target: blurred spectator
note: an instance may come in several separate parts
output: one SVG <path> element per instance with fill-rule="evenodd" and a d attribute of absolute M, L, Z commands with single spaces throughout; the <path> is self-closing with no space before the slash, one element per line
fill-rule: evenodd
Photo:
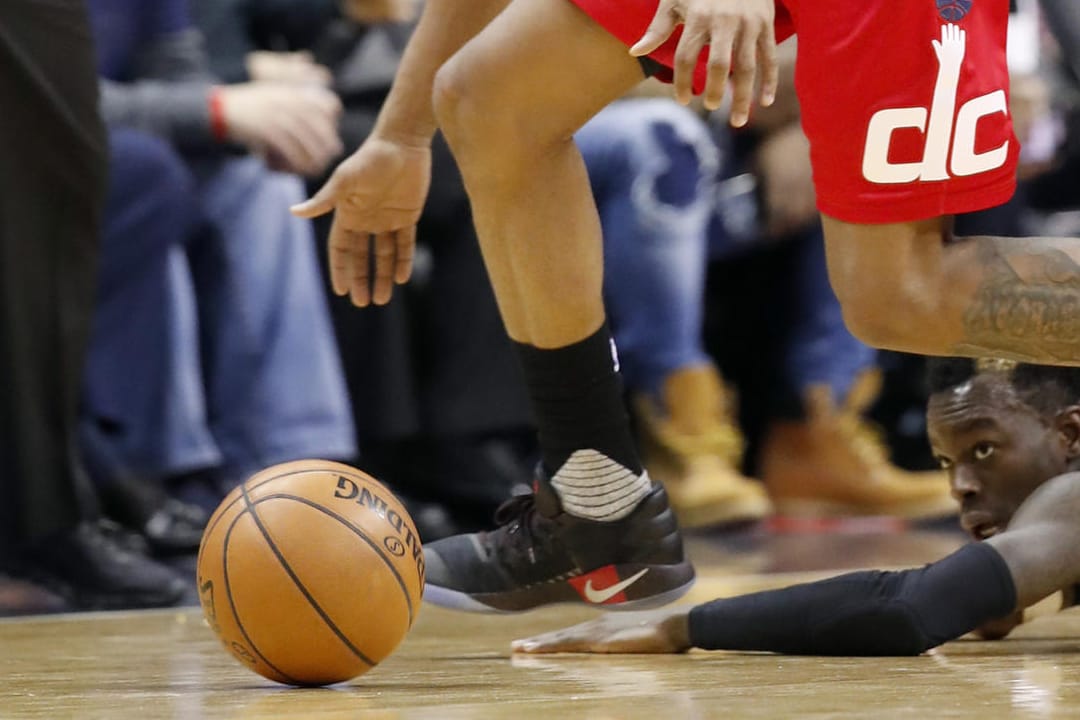
<path fill-rule="evenodd" d="M 454 162 L 439 138 L 434 145 L 432 188 L 418 231 L 418 257 L 413 278 L 386 306 L 357 309 L 344 298 L 332 297 L 331 306 L 354 408 L 362 466 L 405 496 L 426 540 L 488 525 L 495 508 L 510 495 L 513 486 L 530 482 L 533 463 L 533 431 L 518 366 L 502 325 L 473 230 L 469 204 Z M 333 87 L 345 107 L 339 126 L 347 147 L 358 146 L 370 132 L 395 73 L 418 6 L 409 0 L 355 0 L 339 3 L 275 0 L 194 0 L 195 15 L 206 35 L 214 68 L 239 80 L 255 70 L 255 60 L 274 47 L 279 59 L 330 68 Z M 315 221 L 321 249 L 329 226 L 329 217 Z"/>
<path fill-rule="evenodd" d="M 89 0 L 97 42 L 105 118 L 115 132 L 112 159 L 112 202 L 107 216 L 100 316 L 89 359 L 83 438 L 105 497 L 123 520 L 146 533 L 166 493 L 147 489 L 147 483 L 170 478 L 169 492 L 209 510 L 236 484 L 265 465 L 308 456 L 353 461 L 356 450 L 347 394 L 330 322 L 310 224 L 290 216 L 288 206 L 304 196 L 302 180 L 268 168 L 315 175 L 342 151 L 335 127 L 341 104 L 326 88 L 261 82 L 218 85 L 208 68 L 199 33 L 190 23 L 186 0 Z M 187 538 L 196 539 L 191 516 L 172 514 L 163 520 L 188 526 Z"/>
<path fill-rule="evenodd" d="M 0 574 L 0 611 L 0 615 L 60 610 L 167 606 L 179 601 L 188 585 L 171 571 L 151 561 L 101 522 L 76 441 L 76 417 L 85 347 L 90 330 L 98 252 L 97 231 L 106 181 L 105 136 L 98 113 L 92 47 L 83 4 L 77 0 L 11 0 L 0 5 L 0 155 L 0 246 L 4 259 L 0 265 L 0 462 Z"/>

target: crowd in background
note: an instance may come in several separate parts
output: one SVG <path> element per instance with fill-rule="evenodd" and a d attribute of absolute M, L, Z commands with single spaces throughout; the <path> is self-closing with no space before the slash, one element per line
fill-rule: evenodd
<path fill-rule="evenodd" d="M 71 453 L 79 487 L 77 531 L 8 543 L 0 558 L 0 615 L 44 611 L 172 605 L 190 598 L 190 562 L 209 514 L 230 490 L 263 466 L 311 456 L 353 463 L 384 481 L 407 502 L 425 540 L 485 527 L 499 504 L 529 482 L 537 459 L 527 397 L 482 264 L 464 188 L 447 148 L 436 139 L 431 194 L 419 227 L 416 275 L 388 305 L 358 309 L 330 293 L 325 275 L 327 219 L 309 223 L 288 213 L 374 126 L 419 8 L 413 0 L 88 0 L 109 166 L 100 236 L 96 293 Z M 894 516 L 920 521 L 955 513 L 946 478 L 927 453 L 921 359 L 875 351 L 850 336 L 829 285 L 805 139 L 800 129 L 789 44 L 779 104 L 732 131 L 723 112 L 677 105 L 660 84 L 648 82 L 585 125 L 576 137 L 589 172 L 605 236 L 605 298 L 646 468 L 666 489 L 684 527 L 723 527 L 783 517 Z M 1021 189 L 1009 205 L 958 220 L 956 234 L 1080 236 L 1080 44 L 1061 39 L 1080 32 L 1068 3 L 1018 3 L 1011 32 L 1012 112 L 1023 145 Z M 28 488 L 36 479 L 26 472 L 12 481 Z"/>

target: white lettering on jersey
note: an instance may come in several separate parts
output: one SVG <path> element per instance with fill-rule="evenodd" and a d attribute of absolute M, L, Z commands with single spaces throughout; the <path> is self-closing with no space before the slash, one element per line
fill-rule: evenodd
<path fill-rule="evenodd" d="M 951 177 L 972 175 L 996 169 L 1004 165 L 1008 157 L 1009 139 L 998 147 L 981 153 L 976 153 L 976 137 L 978 122 L 984 117 L 1008 112 L 1004 90 L 999 90 L 971 99 L 956 110 L 957 94 L 962 63 L 966 50 L 966 31 L 951 23 L 942 27 L 942 39 L 932 41 L 939 65 L 931 107 L 888 108 L 878 111 L 870 118 L 861 171 L 868 181 L 879 184 L 893 184 L 945 180 Z M 888 158 L 894 132 L 911 127 L 926 135 L 922 161 L 906 163 L 891 163 Z"/>

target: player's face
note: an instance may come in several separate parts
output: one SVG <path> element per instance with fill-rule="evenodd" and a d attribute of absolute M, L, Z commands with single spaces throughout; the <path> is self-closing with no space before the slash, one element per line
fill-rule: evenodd
<path fill-rule="evenodd" d="M 1020 504 L 1042 483 L 1066 471 L 1077 452 L 1077 414 L 1073 413 L 1057 418 L 1046 418 L 1018 398 L 1012 387 L 1002 375 L 985 374 L 955 388 L 931 396 L 928 406 L 928 432 L 932 448 L 942 467 L 948 471 L 953 494 L 961 504 L 961 525 L 976 539 L 985 539 L 1004 529 Z"/>

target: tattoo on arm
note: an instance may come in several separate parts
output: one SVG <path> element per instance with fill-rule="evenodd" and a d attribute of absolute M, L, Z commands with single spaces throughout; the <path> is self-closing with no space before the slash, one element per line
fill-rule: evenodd
<path fill-rule="evenodd" d="M 963 316 L 964 341 L 957 347 L 958 354 L 989 355 L 1030 362 L 1080 361 L 1080 265 L 1063 249 L 1059 239 L 1034 238 L 987 238 L 972 239 L 979 244 L 976 259 L 981 269 L 981 282 Z"/>

